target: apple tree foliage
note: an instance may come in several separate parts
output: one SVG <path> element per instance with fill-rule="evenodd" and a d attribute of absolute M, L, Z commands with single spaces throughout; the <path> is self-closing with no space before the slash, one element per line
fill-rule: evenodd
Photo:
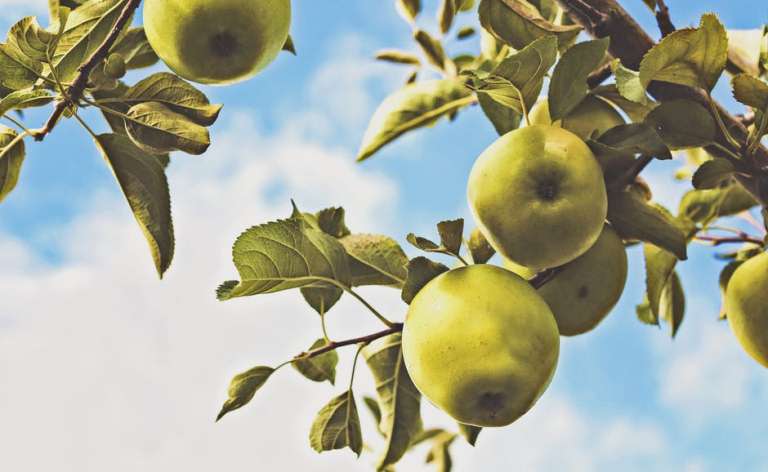
<path fill-rule="evenodd" d="M 729 33 L 714 14 L 705 14 L 697 26 L 674 31 L 664 2 L 644 1 L 657 18 L 664 38 L 637 53 L 621 46 L 636 39 L 642 49 L 643 34 L 626 27 L 626 13 L 612 0 L 440 0 L 435 32 L 423 29 L 421 0 L 396 0 L 394 5 L 411 28 L 418 53 L 392 49 L 377 52 L 376 59 L 408 68 L 407 82 L 380 104 L 364 136 L 356 159 L 363 162 L 405 134 L 427 127 L 445 118 L 454 122 L 469 107 L 479 107 L 500 135 L 524 125 L 533 104 L 545 94 L 552 120 L 563 119 L 589 95 L 621 111 L 628 122 L 586 139 L 603 170 L 609 195 L 608 220 L 627 245 L 642 244 L 645 261 L 646 294 L 637 307 L 637 319 L 651 325 L 670 324 L 673 337 L 683 321 L 686 300 L 676 266 L 687 258 L 687 247 L 695 239 L 713 244 L 742 243 L 740 250 L 716 255 L 726 262 L 719 281 L 723 287 L 737 266 L 765 248 L 764 227 L 756 236 L 716 225 L 721 218 L 736 215 L 753 220 L 745 211 L 768 204 L 768 153 L 760 142 L 768 131 L 768 28 L 753 36 L 756 44 L 746 44 L 737 32 Z M 406 371 L 400 346 L 402 324 L 385 317 L 355 290 L 362 286 L 387 286 L 399 291 L 406 305 L 426 283 L 449 267 L 426 256 L 451 256 L 461 264 L 486 263 L 494 252 L 479 232 L 465 232 L 463 220 L 438 222 L 435 241 L 409 233 L 406 241 L 425 254 L 410 258 L 393 237 L 356 233 L 347 227 L 342 207 L 306 213 L 295 204 L 286 219 L 257 225 L 245 231 L 233 245 L 233 260 L 240 279 L 222 283 L 216 292 L 219 300 L 298 289 L 310 308 L 318 313 L 322 328 L 319 338 L 303 352 L 276 367 L 256 366 L 234 377 L 217 419 L 247 404 L 277 370 L 289 364 L 308 380 L 336 385 L 339 347 L 357 346 L 353 371 L 308 426 L 310 446 L 318 452 L 347 448 L 360 456 L 365 444 L 353 379 L 361 355 L 377 385 L 376 397 L 362 396 L 362 403 L 375 420 L 384 442 L 376 466 L 389 471 L 414 445 L 429 442 L 428 461 L 444 472 L 451 468 L 450 447 L 459 436 L 474 445 L 481 428 L 459 424 L 454 431 L 424 427 L 420 416 L 421 396 Z M 158 61 L 141 27 L 131 23 L 141 0 L 49 0 L 50 17 L 45 28 L 32 16 L 14 23 L 0 47 L 0 116 L 9 124 L 0 126 L 0 202 L 15 188 L 26 156 L 27 142 L 43 140 L 62 119 L 75 119 L 90 137 L 112 171 L 148 243 L 155 266 L 161 278 L 173 259 L 174 237 L 169 190 L 165 173 L 173 151 L 202 155 L 210 145 L 209 129 L 223 109 L 188 82 L 169 72 L 152 73 L 131 84 L 123 80 L 127 71 L 148 68 Z M 675 176 L 693 184 L 676 208 L 665 208 L 652 200 L 652 190 L 639 175 L 651 161 L 671 159 L 676 151 L 684 151 L 685 164 Z M 325 318 L 342 296 L 354 297 L 385 326 L 381 331 L 342 341 L 332 340 L 325 328 Z M 735 98 L 745 106 L 744 116 L 732 117 L 711 99 L 711 90 L 727 71 Z M 51 118 L 38 129 L 24 125 L 23 110 L 52 106 Z M 96 134 L 79 114 L 86 107 L 100 110 L 111 132 Z M 480 53 L 457 53 L 467 41 L 481 36 Z M 458 15 L 475 15 L 475 25 L 458 28 L 454 23 Z M 530 281 L 536 286 L 557 275 L 555 268 L 538 274 Z M 628 37 L 619 38 L 614 32 L 624 27 Z M 291 38 L 283 48 L 296 54 Z M 585 30 L 598 39 L 582 40 Z"/>

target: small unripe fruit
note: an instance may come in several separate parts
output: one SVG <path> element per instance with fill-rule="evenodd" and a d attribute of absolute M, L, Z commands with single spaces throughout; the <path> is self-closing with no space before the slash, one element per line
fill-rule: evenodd
<path fill-rule="evenodd" d="M 746 261 L 737 268 L 727 283 L 725 303 L 725 311 L 730 326 L 739 342 L 746 352 L 763 366 L 768 367 L 768 253 L 763 253 Z"/>

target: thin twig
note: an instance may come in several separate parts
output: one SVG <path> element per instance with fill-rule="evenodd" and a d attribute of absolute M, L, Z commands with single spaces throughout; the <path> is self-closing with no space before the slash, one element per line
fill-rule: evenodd
<path fill-rule="evenodd" d="M 594 89 L 600 85 L 612 75 L 611 63 L 608 62 L 591 72 L 587 78 L 587 84 L 590 89 Z"/>
<path fill-rule="evenodd" d="M 657 23 L 662 36 L 664 37 L 670 34 L 676 30 L 674 24 L 672 23 L 668 7 L 666 5 L 664 0 L 658 0 L 656 1 L 658 9 L 655 16 L 656 16 Z"/>
<path fill-rule="evenodd" d="M 695 236 L 695 239 L 702 241 L 710 242 L 712 246 L 718 246 L 722 244 L 733 243 L 745 243 L 754 244 L 759 246 L 763 246 L 764 242 L 763 240 L 753 237 L 749 236 L 745 234 L 735 237 L 722 237 L 707 235 L 699 235 Z"/>
<path fill-rule="evenodd" d="M 527 281 L 536 289 L 541 287 L 551 280 L 562 270 L 564 266 L 560 266 L 554 268 L 546 269 L 539 272 Z"/>
<path fill-rule="evenodd" d="M 35 131 L 34 138 L 38 141 L 43 140 L 55 127 L 65 110 L 71 106 L 75 106 L 83 94 L 87 85 L 90 72 L 105 59 L 111 47 L 115 43 L 123 29 L 141 3 L 141 0 L 127 0 L 125 5 L 112 29 L 109 34 L 101 44 L 83 64 L 78 69 L 78 74 L 66 91 L 65 98 L 58 102 L 53 112 L 43 127 Z"/>
<path fill-rule="evenodd" d="M 308 351 L 302 353 L 294 357 L 292 361 L 308 359 L 337 349 L 345 346 L 361 344 L 367 344 L 377 339 L 402 331 L 403 327 L 403 323 L 393 323 L 393 327 L 381 331 L 364 336 L 338 341 L 334 341 L 321 347 Z"/>

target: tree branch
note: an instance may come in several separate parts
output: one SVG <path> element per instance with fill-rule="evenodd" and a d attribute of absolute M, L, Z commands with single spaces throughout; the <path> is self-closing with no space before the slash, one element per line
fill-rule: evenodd
<path fill-rule="evenodd" d="M 82 65 L 78 69 L 78 74 L 72 84 L 67 90 L 64 98 L 57 103 L 53 112 L 43 127 L 35 131 L 33 136 L 38 141 L 43 140 L 55 127 L 62 115 L 68 107 L 76 105 L 83 94 L 87 85 L 90 72 L 100 63 L 104 60 L 123 29 L 141 3 L 141 0 L 127 0 L 123 9 L 115 24 L 109 34 L 102 43 Z"/>
<path fill-rule="evenodd" d="M 611 37 L 609 51 L 614 57 L 619 58 L 626 67 L 637 70 L 644 54 L 655 45 L 654 41 L 630 15 L 622 8 L 616 0 L 556 0 L 567 12 L 594 37 Z M 652 82 L 648 88 L 649 93 L 656 99 L 662 101 L 678 99 L 691 99 L 708 108 L 708 97 L 703 91 L 676 84 L 660 82 Z M 718 112 L 730 133 L 741 143 L 747 143 L 748 132 L 741 122 L 728 113 L 725 109 L 717 105 Z M 768 197 L 761 192 L 756 177 L 739 175 L 738 180 L 764 207 L 768 205 Z M 761 145 L 756 149 L 755 160 L 759 168 L 768 167 L 768 149 Z M 724 157 L 722 149 L 717 146 L 706 146 L 707 151 L 715 156 Z M 724 137 L 720 135 L 718 144 L 722 147 L 728 148 L 729 144 Z M 586 3 L 590 8 L 585 8 Z"/>
<path fill-rule="evenodd" d="M 348 345 L 367 344 L 377 339 L 402 331 L 403 327 L 403 323 L 393 323 L 392 327 L 369 335 L 353 338 L 341 341 L 333 341 L 326 345 L 319 348 L 304 352 L 294 357 L 292 361 L 302 360 L 312 358 Z"/>
<path fill-rule="evenodd" d="M 551 280 L 562 270 L 564 266 L 560 266 L 554 268 L 546 269 L 539 272 L 527 281 L 536 289 L 541 287 Z"/>
<path fill-rule="evenodd" d="M 656 13 L 656 18 L 659 29 L 663 37 L 667 36 L 676 30 L 674 25 L 671 20 L 668 7 L 666 5 L 664 0 L 658 0 L 656 1 L 658 9 Z"/>
<path fill-rule="evenodd" d="M 718 246 L 722 244 L 733 243 L 747 243 L 754 244 L 759 246 L 763 246 L 764 242 L 763 240 L 756 238 L 750 236 L 745 234 L 733 237 L 722 237 L 706 235 L 701 235 L 695 236 L 695 239 L 702 241 L 711 242 L 711 246 Z"/>

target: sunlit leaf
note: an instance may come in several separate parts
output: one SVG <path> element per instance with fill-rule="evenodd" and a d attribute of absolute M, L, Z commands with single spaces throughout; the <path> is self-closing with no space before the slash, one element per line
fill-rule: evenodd
<path fill-rule="evenodd" d="M 217 416 L 215 421 L 218 421 L 228 413 L 244 406 L 252 400 L 255 394 L 264 384 L 275 371 L 275 369 L 265 366 L 258 366 L 235 376 L 231 382 L 228 391 L 228 397 Z"/>
<path fill-rule="evenodd" d="M 552 122 L 558 120 L 569 114 L 588 94 L 587 78 L 591 72 L 599 66 L 605 56 L 609 43 L 608 37 L 596 40 L 583 42 L 574 45 L 566 51 L 556 65 L 549 85 L 548 94 L 549 111 Z"/>
<path fill-rule="evenodd" d="M 210 138 L 208 130 L 203 126 L 196 124 L 186 116 L 172 110 L 164 104 L 157 102 L 145 102 L 133 106 L 127 111 L 126 129 L 132 141 L 138 146 L 153 154 L 161 154 L 176 150 L 180 150 L 190 154 L 198 155 L 204 153 L 210 145 Z"/>
<path fill-rule="evenodd" d="M 344 237 L 339 240 L 348 253 L 351 276 L 353 286 L 372 285 L 387 285 L 402 287 L 407 276 L 408 258 L 398 243 L 389 236 L 368 234 L 353 234 Z"/>

